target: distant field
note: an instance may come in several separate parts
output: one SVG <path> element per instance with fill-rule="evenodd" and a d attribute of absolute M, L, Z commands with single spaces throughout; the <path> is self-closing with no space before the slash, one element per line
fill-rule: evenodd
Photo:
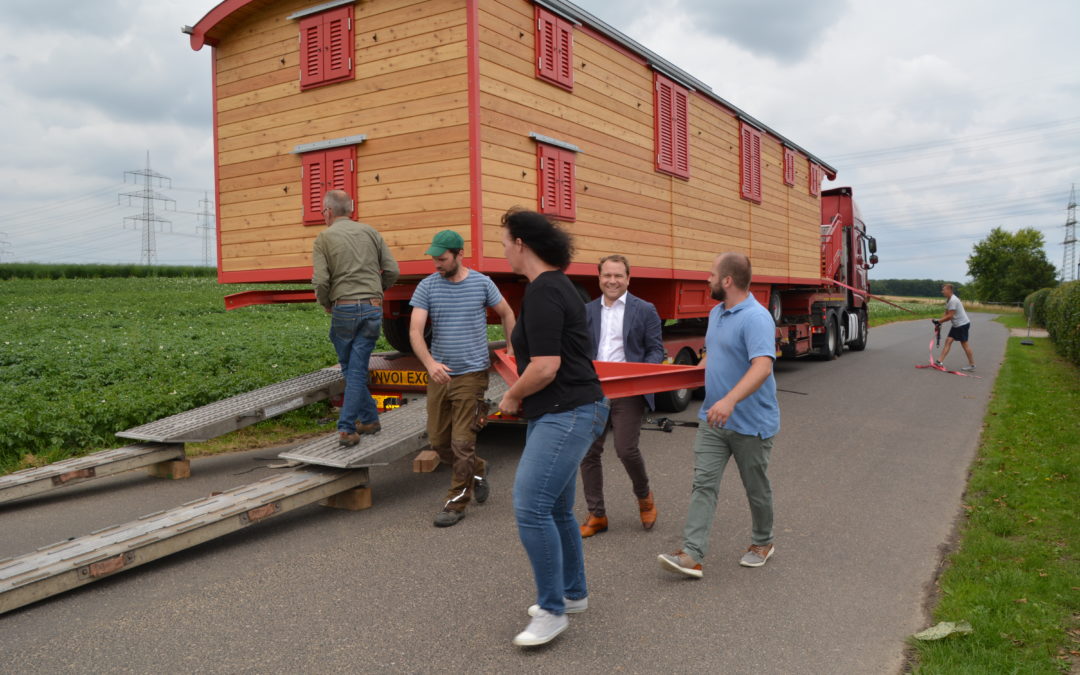
<path fill-rule="evenodd" d="M 126 278 L 116 279 L 11 280 L 0 282 L 0 395 L 0 472 L 120 445 L 115 432 L 337 363 L 327 335 L 328 317 L 313 303 L 249 307 L 225 313 L 222 297 L 250 287 L 221 286 L 212 278 Z"/>
<path fill-rule="evenodd" d="M 885 299 L 904 308 L 900 309 L 889 304 L 875 299 L 871 299 L 869 309 L 870 326 L 876 326 L 899 320 L 923 318 L 933 318 L 941 316 L 944 312 L 944 297 L 938 298 L 927 298 L 888 296 L 880 296 Z M 1007 314 L 1020 313 L 1022 308 L 1006 305 L 989 305 L 964 301 L 965 311 L 974 312 L 986 312 Z"/>

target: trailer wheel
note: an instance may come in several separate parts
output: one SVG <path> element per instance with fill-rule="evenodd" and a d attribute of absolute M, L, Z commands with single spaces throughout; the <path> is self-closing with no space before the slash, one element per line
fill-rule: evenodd
<path fill-rule="evenodd" d="M 658 411 L 667 412 L 683 412 L 689 405 L 694 391 L 689 388 L 670 391 L 655 393 L 655 406 Z M 691 350 L 685 348 L 680 350 L 672 362 L 677 365 L 695 365 L 696 359 Z"/>
<path fill-rule="evenodd" d="M 383 336 L 393 348 L 402 353 L 413 353 L 409 337 L 409 327 L 411 319 L 411 314 L 392 318 L 384 318 L 382 325 Z M 424 336 L 426 344 L 430 347 L 432 336 L 432 329 L 429 321 L 425 327 Z"/>
<path fill-rule="evenodd" d="M 868 322 L 867 315 L 865 310 L 858 310 L 858 333 L 855 339 L 851 342 L 849 346 L 852 351 L 863 351 L 866 347 L 868 340 Z"/>
<path fill-rule="evenodd" d="M 781 297 L 779 291 L 773 290 L 770 295 L 769 304 L 769 310 L 774 320 L 774 323 L 778 325 L 780 323 L 782 316 L 782 306 Z"/>

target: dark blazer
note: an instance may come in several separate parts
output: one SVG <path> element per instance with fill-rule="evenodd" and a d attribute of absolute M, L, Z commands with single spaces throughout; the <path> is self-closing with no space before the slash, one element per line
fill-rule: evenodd
<path fill-rule="evenodd" d="M 664 350 L 661 334 L 662 323 L 654 305 L 627 292 L 623 321 L 623 335 L 625 359 L 629 362 L 660 363 L 664 357 Z M 598 353 L 601 323 L 601 304 L 603 295 L 586 304 L 586 312 L 589 332 L 591 339 L 591 356 L 595 360 Z M 654 408 L 654 395 L 648 393 L 645 397 L 650 409 Z"/>

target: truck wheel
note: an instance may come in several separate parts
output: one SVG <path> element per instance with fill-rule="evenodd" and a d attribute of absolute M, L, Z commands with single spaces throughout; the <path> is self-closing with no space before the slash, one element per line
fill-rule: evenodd
<path fill-rule="evenodd" d="M 683 412 L 689 405 L 694 391 L 689 388 L 670 391 L 655 393 L 655 406 L 658 411 L 667 412 Z M 691 351 L 685 348 L 680 350 L 672 362 L 677 365 L 693 365 L 697 362 Z"/>
<path fill-rule="evenodd" d="M 769 302 L 769 310 L 774 320 L 774 323 L 778 325 L 780 323 L 782 316 L 782 305 L 780 293 L 775 290 L 771 292 Z"/>
<path fill-rule="evenodd" d="M 868 340 L 868 321 L 866 312 L 863 310 L 858 311 L 858 333 L 855 339 L 851 342 L 849 346 L 852 351 L 863 351 L 866 347 Z"/>
<path fill-rule="evenodd" d="M 830 313 L 826 319 L 825 332 L 819 339 L 817 355 L 821 360 L 833 360 L 837 358 L 837 348 L 839 341 L 839 330 L 835 314 Z"/>
<path fill-rule="evenodd" d="M 410 314 L 393 318 L 384 318 L 382 325 L 383 336 L 393 348 L 402 353 L 412 354 L 412 349 L 409 337 Z M 424 336 L 426 344 L 430 346 L 432 337 L 430 321 L 425 327 Z"/>

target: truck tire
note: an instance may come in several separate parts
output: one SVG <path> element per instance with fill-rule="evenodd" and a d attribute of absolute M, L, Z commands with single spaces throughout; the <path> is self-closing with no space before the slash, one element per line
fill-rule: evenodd
<path fill-rule="evenodd" d="M 413 352 L 409 337 L 409 327 L 411 319 L 411 314 L 392 318 L 384 318 L 382 325 L 383 336 L 394 349 L 400 352 L 409 354 Z M 426 344 L 430 347 L 432 335 L 430 322 L 425 327 L 424 335 Z"/>
<path fill-rule="evenodd" d="M 655 394 L 655 404 L 657 411 L 666 412 L 682 412 L 689 406 L 693 393 L 692 389 L 681 389 L 672 391 L 660 392 Z M 691 351 L 685 348 L 680 350 L 672 362 L 677 365 L 695 365 L 696 359 Z"/>
<path fill-rule="evenodd" d="M 819 339 L 816 353 L 818 358 L 822 360 L 833 360 L 837 358 L 837 349 L 839 342 L 839 330 L 835 313 L 831 313 L 826 317 L 825 332 Z"/>
<path fill-rule="evenodd" d="M 853 341 L 849 344 L 849 348 L 853 351 L 863 351 L 866 347 L 868 340 L 868 333 L 869 329 L 868 324 L 867 314 L 865 310 L 858 310 L 858 333 Z"/>
<path fill-rule="evenodd" d="M 770 295 L 769 304 L 769 310 L 774 320 L 775 324 L 779 325 L 782 317 L 782 306 L 781 297 L 779 291 L 773 290 Z"/>

